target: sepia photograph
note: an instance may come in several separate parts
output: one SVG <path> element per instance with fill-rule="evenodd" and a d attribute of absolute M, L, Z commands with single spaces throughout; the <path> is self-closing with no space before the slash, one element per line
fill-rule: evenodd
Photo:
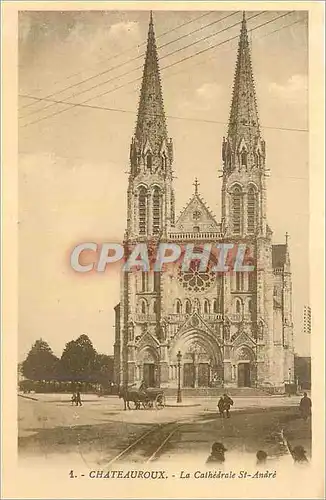
<path fill-rule="evenodd" d="M 173 1 L 162 10 L 153 3 L 93 7 L 90 1 L 80 10 L 72 3 L 61 10 L 55 1 L 43 8 L 24 9 L 21 3 L 17 15 L 17 247 L 17 347 L 16 380 L 17 429 L 16 445 L 19 470 L 33 478 L 51 471 L 53 481 L 67 480 L 81 498 L 83 488 L 102 487 L 106 498 L 139 498 L 172 495 L 176 498 L 211 497 L 255 498 L 255 490 L 287 499 L 302 490 L 302 498 L 323 498 L 323 476 L 315 478 L 313 489 L 307 490 L 316 456 L 313 438 L 314 412 L 325 403 L 314 396 L 312 342 L 315 311 L 311 294 L 311 195 L 309 69 L 310 12 L 304 5 L 276 2 L 260 7 L 260 3 L 196 4 L 196 10 Z M 50 489 L 48 498 L 63 498 Z M 97 479 L 112 479 L 107 487 Z M 124 493 L 116 493 L 124 479 Z M 133 489 L 140 482 L 142 494 Z"/>

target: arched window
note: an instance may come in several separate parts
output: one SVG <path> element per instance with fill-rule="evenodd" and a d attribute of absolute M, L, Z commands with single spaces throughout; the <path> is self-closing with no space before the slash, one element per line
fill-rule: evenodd
<path fill-rule="evenodd" d="M 232 198 L 232 214 L 233 232 L 236 234 L 240 234 L 241 230 L 241 189 L 237 186 L 233 189 Z"/>
<path fill-rule="evenodd" d="M 243 291 L 244 289 L 244 276 L 243 272 L 236 271 L 236 290 L 239 291 Z"/>
<path fill-rule="evenodd" d="M 139 229 L 139 233 L 142 234 L 146 234 L 146 230 L 147 208 L 147 192 L 146 188 L 142 186 L 139 190 L 139 195 L 138 199 L 139 205 L 138 204 Z"/>
<path fill-rule="evenodd" d="M 147 169 L 151 170 L 152 168 L 152 156 L 151 152 L 148 152 L 146 156 L 146 165 Z"/>
<path fill-rule="evenodd" d="M 255 153 L 255 165 L 258 167 L 260 167 L 262 163 L 262 156 L 260 151 L 258 149 Z"/>
<path fill-rule="evenodd" d="M 236 297 L 235 304 L 235 308 L 236 314 L 242 315 L 242 304 L 241 299 L 237 298 Z"/>
<path fill-rule="evenodd" d="M 131 323 L 129 323 L 128 326 L 128 341 L 130 342 L 134 340 L 134 325 Z"/>
<path fill-rule="evenodd" d="M 153 283 L 154 287 L 154 292 L 158 293 L 160 290 L 160 285 L 161 281 L 160 276 L 160 272 L 154 272 L 154 279 Z"/>
<path fill-rule="evenodd" d="M 247 159 L 248 155 L 247 150 L 243 147 L 241 151 L 240 158 L 241 156 L 241 165 L 247 167 Z"/>
<path fill-rule="evenodd" d="M 157 234 L 160 232 L 161 214 L 161 196 L 159 188 L 155 187 L 153 194 L 153 234 Z"/>
<path fill-rule="evenodd" d="M 213 312 L 216 313 L 218 312 L 217 301 L 215 298 L 213 301 Z"/>
<path fill-rule="evenodd" d="M 146 314 L 147 312 L 147 305 L 145 300 L 142 300 L 140 303 L 140 310 L 142 314 Z"/>
<path fill-rule="evenodd" d="M 181 314 L 182 310 L 182 306 L 180 300 L 177 300 L 176 303 L 175 310 L 177 314 Z"/>
<path fill-rule="evenodd" d="M 256 193 L 255 188 L 251 186 L 248 191 L 247 208 L 247 227 L 248 233 L 253 233 L 255 232 L 256 222 Z"/>
<path fill-rule="evenodd" d="M 141 276 L 141 290 L 142 292 L 146 292 L 147 290 L 147 282 L 148 274 L 146 272 L 142 271 Z"/>
<path fill-rule="evenodd" d="M 209 303 L 206 299 L 204 303 L 204 312 L 205 314 L 209 314 Z"/>
<path fill-rule="evenodd" d="M 191 314 L 191 304 L 189 300 L 186 300 L 185 306 L 185 310 L 186 314 Z"/>

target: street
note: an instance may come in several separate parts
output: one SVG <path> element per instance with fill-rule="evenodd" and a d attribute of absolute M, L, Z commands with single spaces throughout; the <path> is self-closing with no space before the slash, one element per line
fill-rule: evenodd
<path fill-rule="evenodd" d="M 18 397 L 19 421 L 19 452 L 21 460 L 31 464 L 49 462 L 63 466 L 67 462 L 92 468 L 107 467 L 117 461 L 142 463 L 155 460 L 184 463 L 193 459 L 195 452 L 199 464 L 203 464 L 210 452 L 213 441 L 221 441 L 227 447 L 226 458 L 231 462 L 246 454 L 254 462 L 256 451 L 262 449 L 266 451 L 269 457 L 276 457 L 283 453 L 280 443 L 279 433 L 281 428 L 291 445 L 303 444 L 310 457 L 311 449 L 311 421 L 305 422 L 298 416 L 298 397 L 234 398 L 234 408 L 229 419 L 221 419 L 216 410 L 217 400 L 196 398 L 190 401 L 183 401 L 183 406 L 175 407 L 175 400 L 167 400 L 167 407 L 162 410 L 137 410 L 123 411 L 123 402 L 117 397 L 99 397 L 85 394 L 82 407 L 71 406 L 69 395 L 54 394 L 50 395 L 35 395 Z"/>

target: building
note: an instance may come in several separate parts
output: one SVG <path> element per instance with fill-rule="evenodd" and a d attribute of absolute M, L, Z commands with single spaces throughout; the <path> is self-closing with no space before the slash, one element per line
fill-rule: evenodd
<path fill-rule="evenodd" d="M 311 334 L 311 307 L 306 305 L 304 306 L 303 319 L 303 330 L 304 334 Z"/>
<path fill-rule="evenodd" d="M 279 390 L 293 377 L 294 369 L 291 270 L 287 235 L 283 244 L 272 245 L 272 231 L 267 222 L 266 164 L 265 143 L 260 130 L 245 15 L 241 26 L 228 130 L 221 146 L 223 168 L 221 221 L 217 222 L 200 194 L 197 179 L 194 185 L 194 192 L 186 207 L 179 216 L 175 218 L 175 195 L 173 185 L 173 144 L 167 132 L 153 21 L 151 14 L 136 128 L 130 146 L 130 170 L 127 196 L 128 204 L 125 249 L 134 243 L 163 241 L 195 244 L 232 242 L 247 244 L 256 271 L 249 273 L 200 273 L 195 265 L 186 273 L 175 267 L 173 275 L 155 272 L 122 273 L 121 282 L 121 300 L 116 309 L 115 368 L 118 374 L 117 382 L 121 384 L 132 383 L 145 379 L 149 386 L 176 387 L 178 382 L 177 352 L 181 352 L 181 385 L 185 387 L 205 387 L 214 385 L 235 386 L 271 386 Z"/>
<path fill-rule="evenodd" d="M 301 388 L 303 390 L 311 390 L 311 358 L 309 357 L 298 356 L 296 355 L 294 359 L 294 372 L 295 380 Z"/>

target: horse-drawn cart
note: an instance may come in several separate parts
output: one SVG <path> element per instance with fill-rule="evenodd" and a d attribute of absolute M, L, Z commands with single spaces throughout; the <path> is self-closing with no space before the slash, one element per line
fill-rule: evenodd
<path fill-rule="evenodd" d="M 145 409 L 149 409 L 154 408 L 160 410 L 164 408 L 166 403 L 165 400 L 165 396 L 163 390 L 159 388 L 148 388 L 145 390 L 140 390 L 135 386 L 130 386 L 127 388 L 121 388 L 119 392 L 119 397 L 124 400 L 124 409 L 130 409 L 129 402 L 133 402 L 135 409 L 141 409 L 142 406 Z"/>
<path fill-rule="evenodd" d="M 148 388 L 146 391 L 146 395 L 147 397 L 145 401 L 145 408 L 151 408 L 155 407 L 157 409 L 163 409 L 165 406 L 165 397 L 164 393 L 161 389 L 155 388 Z"/>

